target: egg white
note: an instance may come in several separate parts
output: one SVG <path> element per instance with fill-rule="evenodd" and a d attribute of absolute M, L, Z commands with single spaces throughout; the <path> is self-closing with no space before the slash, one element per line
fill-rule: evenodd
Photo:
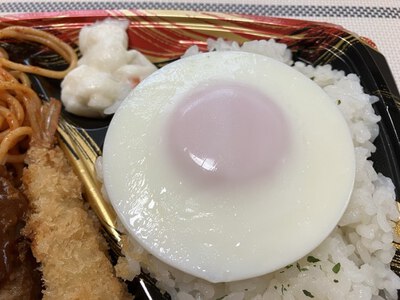
<path fill-rule="evenodd" d="M 277 61 L 260 55 L 240 52 L 213 52 L 185 58 L 164 67 L 140 83 L 121 105 L 111 123 L 104 143 L 104 183 L 111 201 L 126 229 L 144 248 L 163 261 L 185 272 L 212 282 L 227 282 L 253 277 L 274 271 L 302 257 L 318 245 L 332 230 L 345 210 L 353 186 L 354 176 L 354 150 L 349 131 L 341 114 L 325 93 L 313 82 L 295 70 Z M 185 93 L 200 85 L 206 85 L 218 80 L 235 81 L 258 89 L 275 101 L 286 117 L 291 135 L 291 147 L 273 176 L 246 184 L 220 189 L 207 188 L 182 175 L 165 150 L 165 129 L 170 115 Z"/>

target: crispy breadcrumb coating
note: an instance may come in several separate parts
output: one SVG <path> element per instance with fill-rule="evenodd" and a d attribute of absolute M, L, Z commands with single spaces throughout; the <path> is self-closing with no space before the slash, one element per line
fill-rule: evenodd
<path fill-rule="evenodd" d="M 82 186 L 79 180 L 68 163 L 61 149 L 57 146 L 52 148 L 37 146 L 32 146 L 28 153 L 28 168 L 24 171 L 23 180 L 26 194 L 32 205 L 32 212 L 24 232 L 32 241 L 32 251 L 37 261 L 41 263 L 45 288 L 43 291 L 44 299 L 70 300 L 75 299 L 125 299 L 129 298 L 124 285 L 115 277 L 113 268 L 105 253 L 105 242 L 84 207 L 82 199 Z"/>

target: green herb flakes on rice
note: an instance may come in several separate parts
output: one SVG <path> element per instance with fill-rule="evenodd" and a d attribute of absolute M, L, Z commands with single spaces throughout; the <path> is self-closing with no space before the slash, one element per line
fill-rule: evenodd
<path fill-rule="evenodd" d="M 292 66 L 320 85 L 338 107 L 345 118 L 352 136 L 356 158 L 356 176 L 354 188 L 348 208 L 335 229 L 321 245 L 302 259 L 270 274 L 246 280 L 226 283 L 213 284 L 186 274 L 167 265 L 148 253 L 132 239 L 126 236 L 123 237 L 123 253 L 125 257 L 120 258 L 116 267 L 118 275 L 124 279 L 131 280 L 140 273 L 141 268 L 157 280 L 157 286 L 171 295 L 172 299 L 186 300 L 215 299 L 233 300 L 252 299 L 256 300 L 293 299 L 397 299 L 397 289 L 400 289 L 400 280 L 390 268 L 390 263 L 395 252 L 393 245 L 393 221 L 399 220 L 399 213 L 395 203 L 394 186 L 390 179 L 376 173 L 369 158 L 375 150 L 373 140 L 377 137 L 379 129 L 377 123 L 381 118 L 374 113 L 372 105 L 377 99 L 364 93 L 358 77 L 353 74 L 345 75 L 343 71 L 334 70 L 328 65 L 315 67 L 299 62 L 293 63 L 290 50 L 283 44 L 276 43 L 274 40 L 245 42 L 242 46 L 220 40 L 208 40 L 209 51 L 233 51 L 238 50 L 257 53 L 271 57 Z M 199 54 L 197 46 L 190 47 L 184 56 Z"/>

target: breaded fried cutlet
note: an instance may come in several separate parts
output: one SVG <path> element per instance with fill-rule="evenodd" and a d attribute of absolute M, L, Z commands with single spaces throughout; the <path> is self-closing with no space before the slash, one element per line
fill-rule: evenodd
<path fill-rule="evenodd" d="M 106 243 L 85 208 L 82 198 L 82 186 L 79 180 L 68 163 L 60 147 L 50 147 L 32 146 L 28 153 L 28 168 L 24 171 L 23 178 L 25 192 L 32 206 L 32 213 L 28 220 L 24 233 L 32 240 L 32 251 L 37 261 L 41 263 L 41 268 L 45 288 L 43 291 L 44 299 L 70 300 L 75 299 L 124 299 L 128 298 L 125 285 L 115 277 L 113 268 L 106 254 Z"/>

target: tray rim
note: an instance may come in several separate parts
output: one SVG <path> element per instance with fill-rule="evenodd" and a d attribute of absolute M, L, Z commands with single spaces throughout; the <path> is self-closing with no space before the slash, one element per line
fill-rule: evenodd
<path fill-rule="evenodd" d="M 355 33 L 351 32 L 339 25 L 326 22 L 320 22 L 278 17 L 271 17 L 229 13 L 205 12 L 182 11 L 168 10 L 149 10 L 133 9 L 131 10 L 94 10 L 64 11 L 54 12 L 24 13 L 0 15 L 0 26 L 1 26 L 8 22 L 14 22 L 31 21 L 46 18 L 49 20 L 54 19 L 63 20 L 69 18 L 96 17 L 100 19 L 108 17 L 119 17 L 121 18 L 132 15 L 123 15 L 122 13 L 129 12 L 133 14 L 140 12 L 149 12 L 167 17 L 194 18 L 206 19 L 210 17 L 214 18 L 218 16 L 223 18 L 226 17 L 230 20 L 237 21 L 254 22 L 262 20 L 267 24 L 271 21 L 278 21 L 283 23 L 288 27 L 288 23 L 293 24 L 311 24 L 317 26 L 321 26 L 325 28 L 333 28 L 341 31 L 355 38 L 363 45 L 365 49 L 371 56 L 378 54 L 384 58 L 384 56 L 377 50 L 372 41 L 368 42 L 369 40 L 359 36 Z M 391 97 L 399 97 L 392 93 Z M 399 109 L 397 112 L 400 118 L 400 115 Z M 389 71 L 391 70 L 386 62 Z M 397 95 L 399 94 L 397 90 Z"/>
<path fill-rule="evenodd" d="M 151 13 L 155 16 L 168 17 L 177 17 L 206 19 L 211 17 L 214 18 L 219 17 L 225 20 L 250 22 L 260 21 L 266 24 L 277 24 L 284 23 L 284 25 L 299 25 L 303 23 L 312 25 L 338 29 L 351 35 L 367 46 L 378 52 L 380 52 L 373 40 L 358 34 L 347 29 L 341 25 L 329 22 L 321 21 L 315 21 L 296 18 L 253 15 L 248 14 L 224 12 L 210 11 L 169 10 L 163 9 L 112 9 L 108 10 L 104 9 L 91 9 L 89 10 L 67 10 L 57 11 L 35 12 L 8 13 L 4 14 L 0 14 L 0 24 L 7 22 L 17 22 L 41 19 L 63 19 L 75 17 L 97 17 L 100 19 L 110 17 L 125 17 Z M 126 16 L 122 13 L 128 13 Z"/>

